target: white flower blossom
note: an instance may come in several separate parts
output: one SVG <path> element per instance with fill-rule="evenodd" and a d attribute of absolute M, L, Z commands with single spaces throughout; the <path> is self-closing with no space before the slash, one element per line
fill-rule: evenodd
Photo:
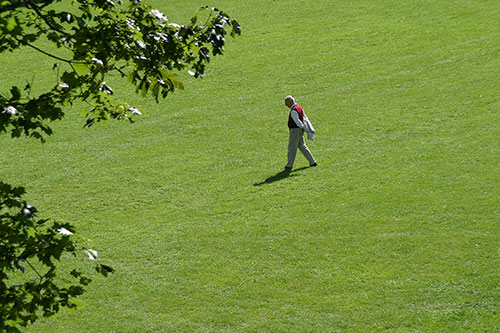
<path fill-rule="evenodd" d="M 142 114 L 138 109 L 133 107 L 129 107 L 128 110 L 137 115 L 142 115 Z"/>
<path fill-rule="evenodd" d="M 155 17 L 161 20 L 167 21 L 168 20 L 166 16 L 160 11 L 155 9 L 154 9 L 150 11 L 150 14 Z"/>
<path fill-rule="evenodd" d="M 157 41 L 162 41 L 167 42 L 168 40 L 168 35 L 164 33 L 157 33 L 153 38 Z"/>
<path fill-rule="evenodd" d="M 141 29 L 140 28 L 136 26 L 136 22 L 132 19 L 127 19 L 126 22 L 130 28 L 134 30 L 141 31 Z"/>
<path fill-rule="evenodd" d="M 6 106 L 8 107 L 5 107 L 2 113 L 6 114 L 15 115 L 19 112 L 18 111 L 15 107 L 11 106 Z"/>
<path fill-rule="evenodd" d="M 84 250 L 85 252 L 88 256 L 90 260 L 94 260 L 98 258 L 98 254 L 97 251 L 90 249 L 86 249 Z"/>
<path fill-rule="evenodd" d="M 73 235 L 73 233 L 65 228 L 60 228 L 56 230 L 58 231 L 58 232 L 63 235 Z"/>
<path fill-rule="evenodd" d="M 139 46 L 140 47 L 144 49 L 146 49 L 146 45 L 143 41 L 139 40 L 136 41 Z"/>
<path fill-rule="evenodd" d="M 100 60 L 96 58 L 92 58 L 91 61 L 92 61 L 102 66 L 103 66 L 103 62 Z"/>

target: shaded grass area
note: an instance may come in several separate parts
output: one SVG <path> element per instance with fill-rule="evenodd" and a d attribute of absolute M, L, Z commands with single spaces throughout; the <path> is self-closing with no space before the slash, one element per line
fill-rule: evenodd
<path fill-rule="evenodd" d="M 28 331 L 81 332 L 94 331 L 495 331 L 500 323 L 499 268 L 499 114 L 500 34 L 496 28 L 499 11 L 496 1 L 352 1 L 267 1 L 237 2 L 228 0 L 211 3 L 229 13 L 242 23 L 244 36 L 229 42 L 224 58 L 214 59 L 204 81 L 186 81 L 186 89 L 159 104 L 131 96 L 125 85 L 112 87 L 138 105 L 147 115 L 135 124 L 111 123 L 82 131 L 83 120 L 70 112 L 66 120 L 55 125 L 55 134 L 44 146 L 30 140 L 1 138 L 0 173 L 2 179 L 15 185 L 27 185 L 29 200 L 46 215 L 76 224 L 79 233 L 92 239 L 97 250 L 118 271 L 110 279 L 95 278 L 78 311 L 68 311 L 34 325 Z M 320 166 L 306 169 L 307 161 L 298 155 L 295 168 L 289 175 L 279 170 L 286 160 L 287 112 L 281 101 L 287 93 L 295 96 L 317 128 L 317 140 L 308 143 Z M 154 2 L 172 21 L 187 20 L 196 8 L 206 3 L 192 1 L 170 4 Z M 10 69 L 1 86 L 6 87 L 10 80 L 19 80 L 18 69 L 33 61 L 32 56 L 1 57 L 1 67 Z"/>

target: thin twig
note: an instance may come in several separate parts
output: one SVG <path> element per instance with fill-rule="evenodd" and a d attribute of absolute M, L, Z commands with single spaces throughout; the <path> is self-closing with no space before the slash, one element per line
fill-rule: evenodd
<path fill-rule="evenodd" d="M 28 262 L 28 264 L 39 277 L 40 279 L 40 283 L 43 279 L 43 277 L 35 268 L 27 259 L 24 259 L 27 264 Z"/>
<path fill-rule="evenodd" d="M 19 43 L 30 47 L 48 56 L 63 62 L 71 63 L 73 61 L 65 59 L 64 59 L 49 53 L 29 43 L 23 41 L 16 38 L 16 39 Z"/>
<path fill-rule="evenodd" d="M 64 35 L 69 36 L 71 35 L 66 32 L 61 30 L 52 25 L 47 18 L 34 3 L 30 0 L 26 0 L 27 4 L 37 13 L 39 17 L 43 18 L 42 19 L 51 29 L 56 31 Z"/>

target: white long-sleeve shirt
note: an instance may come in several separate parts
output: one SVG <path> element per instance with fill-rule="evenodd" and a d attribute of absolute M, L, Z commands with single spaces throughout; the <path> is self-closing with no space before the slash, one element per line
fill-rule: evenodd
<path fill-rule="evenodd" d="M 291 112 L 291 116 L 292 118 L 299 128 L 304 129 L 304 125 L 302 121 L 300 119 L 297 111 L 296 110 L 292 110 Z M 295 105 L 292 105 L 291 109 L 293 109 L 293 107 L 297 104 L 293 104 Z"/>

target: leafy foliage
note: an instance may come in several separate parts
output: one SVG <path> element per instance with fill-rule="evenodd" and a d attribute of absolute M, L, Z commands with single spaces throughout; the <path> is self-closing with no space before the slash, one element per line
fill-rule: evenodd
<path fill-rule="evenodd" d="M 186 26 L 170 23 L 164 14 L 139 0 L 128 1 L 126 6 L 121 0 L 73 0 L 71 11 L 59 10 L 62 0 L 0 0 L 0 52 L 10 52 L 23 47 L 29 47 L 55 60 L 53 67 L 57 76 L 58 84 L 40 95 L 31 97 L 31 86 L 21 87 L 13 86 L 8 93 L 0 94 L 0 133 L 10 132 L 12 137 L 29 136 L 44 141 L 44 135 L 51 135 L 50 122 L 62 119 L 66 108 L 79 101 L 89 104 L 85 127 L 106 119 L 127 119 L 133 122 L 133 117 L 142 113 L 126 103 L 114 101 L 113 89 L 106 81 L 108 76 L 117 74 L 135 86 L 136 92 L 159 100 L 177 89 L 184 89 L 176 74 L 184 70 L 196 78 L 203 77 L 206 65 L 214 55 L 222 55 L 227 34 L 233 36 L 241 34 L 238 22 L 216 8 L 202 7 Z M 89 258 L 94 261 L 96 271 L 106 277 L 114 269 L 100 263 L 94 250 L 78 246 L 74 234 L 74 228 L 68 223 L 51 223 L 49 219 L 38 219 L 36 209 L 21 198 L 25 191 L 23 187 L 14 187 L 0 181 L 0 330 L 14 331 L 35 321 L 40 315 L 50 316 L 58 312 L 61 306 L 73 307 L 72 298 L 82 294 L 90 279 L 77 270 L 72 270 L 70 276 L 62 278 L 57 273 L 57 263 L 64 254 L 77 255 L 83 249 Z M 42 49 L 38 42 L 41 38 L 49 40 L 54 46 L 53 50 Z M 11 281 L 22 281 L 19 285 Z"/>
<path fill-rule="evenodd" d="M 26 191 L 21 187 L 13 187 L 0 181 L 0 329 L 16 330 L 16 326 L 23 326 L 35 321 L 40 313 L 44 316 L 54 315 L 62 306 L 73 307 L 72 298 L 83 293 L 83 287 L 89 284 L 91 280 L 76 269 L 72 270 L 68 278 L 60 278 L 57 274 L 57 263 L 65 253 L 77 256 L 80 250 L 74 235 L 74 228 L 68 223 L 52 223 L 47 219 L 39 219 L 36 214 L 38 210 L 20 198 Z M 96 270 L 105 276 L 114 269 L 96 261 Z M 92 260 L 97 260 L 97 252 L 91 249 L 83 248 L 88 253 L 92 253 Z M 25 281 L 20 284 L 10 284 L 13 280 Z"/>
<path fill-rule="evenodd" d="M 76 101 L 83 101 L 89 104 L 86 126 L 90 126 L 98 121 L 112 118 L 133 120 L 133 116 L 142 114 L 139 110 L 126 104 L 113 101 L 113 90 L 105 80 L 111 74 L 118 74 L 134 85 L 137 92 L 144 96 L 151 95 L 158 101 L 177 89 L 184 89 L 178 78 L 178 71 L 187 71 L 195 77 L 203 77 L 206 65 L 211 60 L 210 55 L 222 55 L 227 34 L 234 36 L 241 33 L 239 25 L 226 14 L 214 8 L 202 7 L 197 13 L 205 18 L 202 23 L 197 15 L 192 18 L 189 25 L 180 25 L 169 22 L 163 13 L 138 0 L 132 1 L 125 7 L 120 0 L 74 0 L 74 12 L 58 11 L 55 4 L 63 0 L 5 0 L 0 3 L 0 52 L 12 51 L 21 47 L 31 47 L 57 60 L 53 68 L 59 68 L 59 84 L 38 97 L 29 97 L 30 87 L 21 88 L 14 85 L 7 96 L 0 95 L 0 133 L 10 130 L 12 137 L 18 137 L 22 134 L 42 139 L 44 134 L 53 134 L 47 122 L 62 119 L 64 115 L 64 107 L 72 104 Z M 54 43 L 56 49 L 68 49 L 72 56 L 68 58 L 40 49 L 36 43 L 42 36 Z"/>

